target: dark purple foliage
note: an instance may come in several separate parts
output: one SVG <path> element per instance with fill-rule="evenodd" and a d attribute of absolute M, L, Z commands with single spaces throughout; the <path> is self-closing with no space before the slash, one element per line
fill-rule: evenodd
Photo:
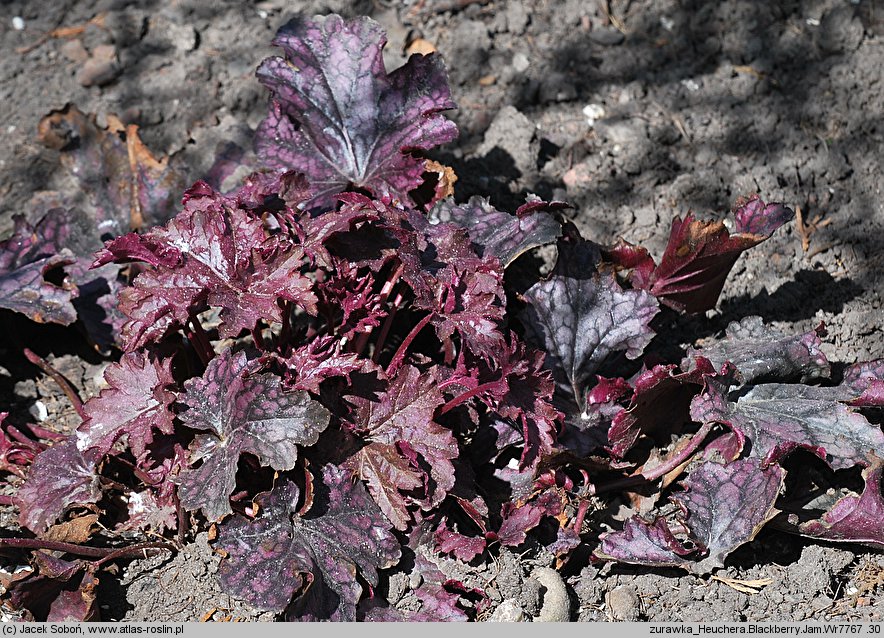
<path fill-rule="evenodd" d="M 751 384 L 766 380 L 778 380 L 828 378 L 830 374 L 829 362 L 821 350 L 821 337 L 826 335 L 823 326 L 804 334 L 788 336 L 763 324 L 761 317 L 753 316 L 730 324 L 727 329 L 725 338 L 717 341 L 710 347 L 689 350 L 681 365 L 686 372 L 695 368 L 697 356 L 701 356 L 710 361 L 716 370 L 728 362 L 734 366 L 739 374 L 741 384 Z"/>
<path fill-rule="evenodd" d="M 881 522 L 884 518 L 884 497 L 882 497 L 882 465 L 879 459 L 874 465 L 867 468 L 862 472 L 865 483 L 862 494 L 858 496 L 847 496 L 841 499 L 819 519 L 806 522 L 800 525 L 800 532 L 805 535 L 830 541 L 860 543 L 884 548 L 884 527 Z"/>
<path fill-rule="evenodd" d="M 483 256 L 490 255 L 496 257 L 505 268 L 520 255 L 532 249 L 555 242 L 561 234 L 561 226 L 545 209 L 554 210 L 564 207 L 563 203 L 530 202 L 518 210 L 523 214 L 513 215 L 496 210 L 486 198 L 472 197 L 467 204 L 457 205 L 451 200 L 440 201 L 429 213 L 429 219 L 435 223 L 451 222 L 467 229 L 471 241 L 478 248 L 477 252 Z"/>
<path fill-rule="evenodd" d="M 387 75 L 381 53 L 387 38 L 378 24 L 369 18 L 346 20 L 334 15 L 308 19 L 297 17 L 281 28 L 272 44 L 282 48 L 286 56 L 269 58 L 258 68 L 258 79 L 272 91 L 271 111 L 256 133 L 256 149 L 260 160 L 269 168 L 302 171 L 316 190 L 314 204 L 328 208 L 332 195 L 353 186 L 367 190 L 380 199 L 387 197 L 410 203 L 408 192 L 420 185 L 424 168 L 422 160 L 412 156 L 410 151 L 427 150 L 456 138 L 457 128 L 439 112 L 453 108 L 444 66 L 438 56 L 412 56 L 404 66 Z"/>
<path fill-rule="evenodd" d="M 109 242 L 96 261 L 96 266 L 111 261 L 139 260 L 154 266 L 139 275 L 132 286 L 122 291 L 120 308 L 131 319 L 124 328 L 126 350 L 134 350 L 162 337 L 172 327 L 185 326 L 193 315 L 209 306 L 220 308 L 221 325 L 219 329 L 222 336 L 236 337 L 243 329 L 252 330 L 259 320 L 280 322 L 282 318 L 280 300 L 292 302 L 314 313 L 316 298 L 311 291 L 312 282 L 300 272 L 304 262 L 304 250 L 279 235 L 269 235 L 261 220 L 250 215 L 235 198 L 220 196 L 203 183 L 198 183 L 186 194 L 184 210 L 165 226 L 156 228 L 142 235 L 126 235 Z"/>
<path fill-rule="evenodd" d="M 638 518 L 628 519 L 622 532 L 614 532 L 603 535 L 598 556 L 635 564 L 682 567 L 698 573 L 706 573 L 723 565 L 724 558 L 737 547 L 751 540 L 765 523 L 776 513 L 773 507 L 786 473 L 776 465 L 764 467 L 753 459 L 743 459 L 724 465 L 708 461 L 692 471 L 685 483 L 685 491 L 671 498 L 679 507 L 678 521 L 670 523 L 660 517 L 650 524 Z M 685 533 L 675 534 L 681 527 Z"/>
<path fill-rule="evenodd" d="M 673 220 L 668 246 L 660 262 L 644 286 L 663 303 L 682 312 L 691 313 L 703 312 L 714 307 L 729 272 L 743 252 L 769 238 L 774 231 L 794 216 L 794 212 L 780 204 L 765 204 L 756 195 L 748 200 L 738 201 L 734 211 L 737 232 L 731 236 L 722 221 L 696 221 L 690 212 L 683 220 L 677 217 Z"/>
<path fill-rule="evenodd" d="M 106 454 L 123 434 L 129 434 L 129 444 L 136 456 L 140 456 L 152 440 L 154 430 L 170 435 L 173 430 L 172 415 L 168 408 L 176 397 L 168 388 L 174 384 L 168 359 L 161 361 L 147 353 L 136 352 L 124 354 L 119 363 L 112 364 L 105 370 L 105 380 L 109 387 L 84 405 L 86 417 L 76 432 L 77 447 L 81 450 L 94 450 L 100 454 Z"/>
<path fill-rule="evenodd" d="M 464 562 L 492 558 L 502 547 L 543 545 L 562 564 L 581 544 L 605 559 L 709 573 L 778 513 L 778 524 L 804 536 L 882 546 L 884 438 L 874 410 L 884 406 L 884 359 L 831 368 L 822 351 L 823 328 L 788 336 L 750 316 L 729 326 L 723 338 L 705 338 L 676 363 L 646 350 L 657 330 L 677 326 L 669 309 L 695 314 L 713 308 L 734 261 L 789 220 L 793 211 L 754 196 L 735 205 L 732 235 L 721 221 L 675 220 L 659 266 L 645 249 L 622 240 L 607 248 L 588 241 L 558 212 L 567 205 L 532 197 L 511 216 L 479 197 L 461 205 L 451 200 L 452 170 L 419 156 L 457 134 L 441 112 L 453 107 L 441 60 L 419 55 L 391 74 L 383 66 L 381 28 L 369 19 L 294 18 L 275 38 L 286 57 L 265 60 L 257 75 L 272 92 L 270 110 L 254 141 L 264 168 L 224 195 L 200 181 L 183 194 L 183 210 L 161 227 L 177 207 L 180 179 L 168 162 L 151 157 L 134 129 L 109 116 L 106 130 L 74 108 L 52 113 L 41 124 L 41 136 L 75 175 L 80 194 L 48 194 L 32 205 L 59 204 L 31 226 L 18 218 L 12 237 L 0 244 L 0 305 L 41 321 L 78 322 L 96 346 L 120 345 L 125 353 L 105 370 L 106 388 L 83 405 L 63 377 L 42 366 L 62 387 L 83 422 L 69 437 L 0 413 L 0 465 L 15 488 L 21 523 L 38 537 L 5 541 L 4 551 L 60 547 L 51 537 L 78 523 L 63 520 L 86 506 L 119 543 L 137 534 L 183 540 L 215 524 L 220 583 L 227 593 L 288 620 L 465 620 L 482 614 L 486 595 L 444 575 L 439 553 Z M 74 551 L 101 558 L 69 562 L 39 551 L 30 558 L 37 571 L 10 590 L 12 599 L 41 619 L 84 619 L 93 613 L 99 567 L 137 548 L 90 546 Z M 411 596 L 389 607 L 381 571 L 397 563 L 408 537 Z M 594 521 L 611 515 L 610 504 L 636 509 L 620 530 L 596 537 Z M 230 147 L 222 152 L 206 179 L 230 181 L 243 154 Z M 559 256 L 551 273 L 521 254 L 556 242 Z M 789 461 L 789 482 L 781 463 L 797 448 L 818 455 L 828 466 Z M 674 332 L 660 340 L 668 350 L 687 338 Z M 817 498 L 822 484 L 843 498 Z"/>
<path fill-rule="evenodd" d="M 82 452 L 78 450 L 76 437 L 72 436 L 39 453 L 30 468 L 28 478 L 19 490 L 16 498 L 20 511 L 19 521 L 21 525 L 40 534 L 60 518 L 68 508 L 74 505 L 82 505 L 96 502 L 100 495 L 99 482 L 96 467 L 99 455 L 92 451 Z"/>
<path fill-rule="evenodd" d="M 548 279 L 532 286 L 524 295 L 529 304 L 523 316 L 527 328 L 534 336 L 535 342 L 547 351 L 547 364 L 566 388 L 570 389 L 577 404 L 583 407 L 588 383 L 612 352 L 624 351 L 631 360 L 639 357 L 654 335 L 648 324 L 658 311 L 657 301 L 646 292 L 638 290 L 623 290 L 612 276 L 594 271 L 598 250 L 589 242 L 568 240 L 559 243 L 559 257 L 555 269 Z"/>
<path fill-rule="evenodd" d="M 190 447 L 189 466 L 180 474 L 180 496 L 183 505 L 189 509 L 201 509 L 209 519 L 215 520 L 232 511 L 228 499 L 234 487 L 237 464 L 242 453 L 254 454 L 261 464 L 280 470 L 292 469 L 298 456 L 298 447 L 314 445 L 329 422 L 329 412 L 304 391 L 286 389 L 278 376 L 269 373 L 257 374 L 250 370 L 247 353 L 227 350 L 211 361 L 202 377 L 187 381 L 180 401 L 188 408 L 179 416 L 183 424 L 199 431 Z"/>
<path fill-rule="evenodd" d="M 764 384 L 753 387 L 732 400 L 724 383 L 710 383 L 704 392 L 696 397 L 691 406 L 691 417 L 698 422 L 717 422 L 726 425 L 743 441 L 749 456 L 767 463 L 774 463 L 796 448 L 803 448 L 817 455 L 835 469 L 843 469 L 858 464 L 865 465 L 869 452 L 884 458 L 884 435 L 880 427 L 870 424 L 867 419 L 846 404 L 854 395 L 849 388 L 838 387 L 830 388 L 784 384 Z"/>
<path fill-rule="evenodd" d="M 300 494 L 295 484 L 283 478 L 272 491 L 256 497 L 261 513 L 257 519 L 251 520 L 238 515 L 220 524 L 216 548 L 225 556 L 219 570 L 219 577 L 226 591 L 262 609 L 281 611 L 287 608 L 288 619 L 353 621 L 362 588 L 356 578 L 356 573 L 373 587 L 378 583 L 377 570 L 396 564 L 400 555 L 399 544 L 382 515 L 360 482 L 354 482 L 347 471 L 328 465 L 323 468 L 321 482 L 312 508 L 306 516 L 297 516 Z"/>

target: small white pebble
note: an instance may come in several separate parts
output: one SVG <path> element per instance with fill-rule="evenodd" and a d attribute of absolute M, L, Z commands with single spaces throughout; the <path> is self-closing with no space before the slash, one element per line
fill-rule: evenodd
<path fill-rule="evenodd" d="M 528 69 L 530 65 L 530 61 L 528 57 L 522 52 L 517 52 L 513 57 L 512 61 L 512 65 L 514 69 L 517 73 L 524 73 Z"/>
<path fill-rule="evenodd" d="M 16 126 L 16 125 L 9 125 L 6 130 L 7 134 L 13 134 L 17 127 Z"/>
<path fill-rule="evenodd" d="M 257 13 L 260 19 L 266 19 L 269 15 L 267 11 L 263 10 L 258 10 Z"/>
<path fill-rule="evenodd" d="M 46 406 L 41 400 L 36 400 L 29 410 L 30 414 L 38 421 L 41 422 L 45 421 L 48 416 L 48 411 Z"/>
<path fill-rule="evenodd" d="M 605 115 L 605 110 L 601 105 L 592 103 L 587 105 L 582 109 L 582 113 L 586 116 L 588 125 L 592 128 L 597 120 L 602 119 Z"/>
<path fill-rule="evenodd" d="M 19 16 L 14 16 L 11 21 L 13 28 L 17 31 L 21 31 L 25 29 L 25 21 Z"/>
<path fill-rule="evenodd" d="M 681 84 L 686 87 L 689 91 L 694 92 L 698 91 L 700 87 L 698 83 L 693 79 L 689 78 L 681 81 Z"/>
<path fill-rule="evenodd" d="M 663 28 L 667 31 L 673 31 L 675 24 L 674 20 L 663 15 L 660 19 L 660 23 Z"/>
<path fill-rule="evenodd" d="M 809 26 L 816 27 L 820 25 L 820 20 L 816 18 L 807 18 L 805 23 Z"/>

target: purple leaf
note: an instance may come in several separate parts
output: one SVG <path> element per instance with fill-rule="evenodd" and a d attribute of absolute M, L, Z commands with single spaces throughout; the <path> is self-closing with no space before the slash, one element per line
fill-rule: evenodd
<path fill-rule="evenodd" d="M 40 323 L 47 322 L 69 325 L 77 320 L 76 311 L 71 301 L 77 294 L 77 288 L 66 279 L 60 286 L 54 283 L 46 276 L 51 272 L 74 263 L 73 255 L 68 251 L 63 251 L 57 255 L 40 259 L 9 270 L 0 269 L 0 308 L 12 310 L 23 314 L 32 320 Z M 4 248 L 0 244 L 0 252 Z"/>
<path fill-rule="evenodd" d="M 300 272 L 304 262 L 304 250 L 281 235 L 268 236 L 261 220 L 248 214 L 236 199 L 219 196 L 201 181 L 187 192 L 184 210 L 165 226 L 156 228 L 141 236 L 129 235 L 110 241 L 98 256 L 96 266 L 110 261 L 143 260 L 155 267 L 142 273 L 121 296 L 121 309 L 130 319 L 124 329 L 126 349 L 132 350 L 161 337 L 172 327 L 184 325 L 191 316 L 208 305 L 221 308 L 219 333 L 223 337 L 235 337 L 244 329 L 252 330 L 259 319 L 279 323 L 282 319 L 280 300 L 292 302 L 315 314 L 316 297 L 311 291 L 312 281 Z"/>
<path fill-rule="evenodd" d="M 410 463 L 395 445 L 373 442 L 362 448 L 346 461 L 345 466 L 367 483 L 370 492 L 383 513 L 388 518 L 395 528 L 401 531 L 406 529 L 412 518 L 408 508 L 410 500 L 402 492 L 411 492 L 424 486 L 424 473 Z"/>
<path fill-rule="evenodd" d="M 360 482 L 354 482 L 349 472 L 327 464 L 322 471 L 322 481 L 312 508 L 306 517 L 296 516 L 300 494 L 296 485 L 284 479 L 269 492 L 256 497 L 262 515 L 253 521 L 237 515 L 220 524 L 216 548 L 225 555 L 219 568 L 219 579 L 226 592 L 257 607 L 278 612 L 288 608 L 287 617 L 355 621 L 356 606 L 363 589 L 356 578 L 357 572 L 371 587 L 378 584 L 377 570 L 396 564 L 400 555 L 399 544 L 386 522 Z M 289 602 L 297 592 L 302 592 L 290 607 Z"/>
<path fill-rule="evenodd" d="M 228 349 L 211 361 L 202 377 L 187 381 L 181 400 L 189 409 L 179 416 L 183 424 L 195 429 L 207 431 L 196 436 L 190 447 L 190 464 L 202 464 L 182 470 L 180 477 L 180 496 L 182 505 L 191 510 L 201 509 L 210 520 L 217 520 L 231 511 L 228 498 L 234 488 L 237 465 L 241 453 L 252 453 L 263 464 L 278 470 L 293 469 L 298 455 L 298 446 L 312 446 L 328 425 L 330 416 L 328 411 L 302 390 L 290 391 L 284 387 L 280 378 L 272 374 L 249 374 L 249 361 L 245 351 L 234 354 Z"/>
<path fill-rule="evenodd" d="M 800 525 L 801 534 L 830 541 L 861 543 L 884 548 L 884 498 L 881 491 L 882 465 L 880 461 L 862 471 L 865 482 L 864 490 L 860 496 L 847 496 L 841 499 L 819 519 L 805 522 Z"/>
<path fill-rule="evenodd" d="M 292 351 L 283 361 L 292 376 L 288 383 L 293 388 L 319 394 L 321 382 L 336 377 L 348 377 L 352 372 L 364 371 L 372 364 L 354 353 L 344 351 L 343 343 L 330 334 L 313 340 L 301 347 Z"/>
<path fill-rule="evenodd" d="M 524 212 L 520 217 L 496 210 L 487 199 L 473 196 L 466 204 L 457 205 L 451 200 L 440 201 L 430 212 L 429 217 L 433 223 L 451 222 L 466 229 L 473 244 L 478 247 L 477 253 L 482 256 L 491 255 L 497 257 L 504 268 L 510 264 L 520 255 L 534 248 L 553 243 L 562 233 L 561 226 L 553 217 L 543 210 L 543 206 L 560 207 L 560 202 L 550 203 L 540 202 L 541 206 Z"/>
<path fill-rule="evenodd" d="M 370 442 L 388 446 L 382 453 L 388 457 L 396 452 L 391 447 L 401 443 L 407 444 L 429 467 L 429 475 L 432 480 L 427 492 L 418 502 L 426 509 L 438 505 L 454 484 L 454 467 L 451 461 L 459 455 L 457 442 L 451 431 L 434 421 L 434 413 L 444 402 L 437 380 L 432 373 L 423 374 L 414 366 L 404 365 L 398 372 L 377 402 L 360 398 L 352 399 L 356 409 L 352 419 L 352 425 L 357 433 Z M 359 467 L 355 460 L 360 477 L 368 481 L 369 490 L 380 504 L 389 499 L 389 487 L 384 486 L 380 476 L 376 476 L 366 467 Z M 412 484 L 415 475 L 398 473 L 396 478 L 404 481 L 403 485 Z M 381 448 L 376 448 L 374 455 L 381 454 Z M 404 469 L 404 464 L 396 464 L 397 468 Z M 382 461 L 375 456 L 375 464 Z"/>
<path fill-rule="evenodd" d="M 99 581 L 95 576 L 96 566 L 87 564 L 80 560 L 67 561 L 42 552 L 35 552 L 33 560 L 37 569 L 33 575 L 11 584 L 10 601 L 15 609 L 27 609 L 36 620 L 50 622 L 80 622 L 95 619 L 98 612 L 96 590 Z"/>
<path fill-rule="evenodd" d="M 331 209 L 334 195 L 353 186 L 371 191 L 377 198 L 393 198 L 410 204 L 408 192 L 422 183 L 423 162 L 409 153 L 414 150 L 426 150 L 455 139 L 458 129 L 439 112 L 456 107 L 451 100 L 444 67 L 438 56 L 412 56 L 404 66 L 387 75 L 381 52 L 387 40 L 379 24 L 368 18 L 346 20 L 334 15 L 295 19 L 280 29 L 272 44 L 282 48 L 286 56 L 266 59 L 257 70 L 258 79 L 272 91 L 271 111 L 256 133 L 256 152 L 268 168 L 293 169 L 303 172 L 317 191 L 314 205 Z"/>
<path fill-rule="evenodd" d="M 433 535 L 436 543 L 435 549 L 440 553 L 452 555 L 462 562 L 469 562 L 485 551 L 487 544 L 486 539 L 482 536 L 467 536 L 448 528 L 447 520 L 443 518 Z"/>
<path fill-rule="evenodd" d="M 538 497 L 526 503 L 519 505 L 509 502 L 503 504 L 501 512 L 502 518 L 501 526 L 494 535 L 503 545 L 515 547 L 525 542 L 527 536 L 527 532 L 536 527 L 544 516 L 556 517 L 562 514 L 563 508 L 563 494 L 558 490 L 547 490 Z"/>
<path fill-rule="evenodd" d="M 750 457 L 772 464 L 798 447 L 806 449 L 820 457 L 834 469 L 845 469 L 857 464 L 865 465 L 869 451 L 884 458 L 884 433 L 844 403 L 851 401 L 862 389 L 846 386 L 825 388 L 801 385 L 779 384 L 765 384 L 752 387 L 735 401 L 729 400 L 726 389 L 722 383 L 710 383 L 704 392 L 695 397 L 691 405 L 691 416 L 696 422 L 720 422 L 751 443 Z"/>
<path fill-rule="evenodd" d="M 682 513 L 675 527 L 685 527 L 687 534 L 684 540 L 678 538 L 667 521 L 660 517 L 650 524 L 637 517 L 627 520 L 623 531 L 604 534 L 597 556 L 634 564 L 683 567 L 697 573 L 705 573 L 722 566 L 727 555 L 741 545 L 753 539 L 762 526 L 776 514 L 774 503 L 783 484 L 786 472 L 776 465 L 764 467 L 755 459 L 743 459 L 724 465 L 708 461 L 691 472 L 685 483 L 685 491 L 671 497 Z"/>
<path fill-rule="evenodd" d="M 787 336 L 772 328 L 764 326 L 761 317 L 754 316 L 745 318 L 728 326 L 725 338 L 708 347 L 689 350 L 681 366 L 686 372 L 694 369 L 696 356 L 701 356 L 709 360 L 716 370 L 729 361 L 738 370 L 741 384 L 752 384 L 762 380 L 788 380 L 798 377 L 803 379 L 828 378 L 830 374 L 829 363 L 822 351 L 820 337 L 826 335 L 823 326 L 801 335 Z"/>
<path fill-rule="evenodd" d="M 634 386 L 629 405 L 615 414 L 608 432 L 609 450 L 615 457 L 622 458 L 632 447 L 642 433 L 671 432 L 689 420 L 689 405 L 692 398 L 706 383 L 706 377 L 715 375 L 716 371 L 707 359 L 696 357 L 692 371 L 678 373 L 675 365 L 659 365 L 644 371 L 634 380 Z M 732 368 L 724 364 L 722 374 L 727 374 Z M 664 410 L 660 409 L 661 404 L 668 407 Z"/>
<path fill-rule="evenodd" d="M 873 361 L 862 362 L 848 366 L 844 373 L 841 386 L 853 393 L 854 398 L 850 399 L 849 404 L 855 407 L 863 407 L 884 406 L 884 359 L 871 360 Z"/>
<path fill-rule="evenodd" d="M 20 524 L 37 533 L 41 533 L 60 518 L 70 506 L 97 502 L 101 494 L 96 468 L 99 455 L 92 451 L 81 453 L 77 448 L 76 438 L 72 436 L 39 453 L 31 466 L 27 478 L 15 498 L 20 510 Z"/>
<path fill-rule="evenodd" d="M 136 456 L 140 456 L 153 439 L 153 429 L 169 435 L 173 430 L 173 417 L 168 408 L 176 396 L 166 388 L 174 384 L 171 372 L 171 359 L 160 361 L 144 352 L 125 353 L 118 363 L 112 364 L 106 369 L 104 376 L 109 387 L 83 405 L 86 417 L 77 430 L 77 445 L 80 450 L 93 450 L 102 455 L 110 451 L 116 441 L 124 434 L 129 434 L 129 445 Z"/>
<path fill-rule="evenodd" d="M 529 304 L 522 316 L 528 330 L 547 353 L 547 363 L 562 384 L 571 390 L 578 405 L 583 405 L 586 387 L 595 373 L 612 352 L 625 350 L 627 358 L 636 359 L 654 336 L 648 324 L 658 311 L 657 301 L 645 291 L 623 290 L 611 275 L 598 273 L 580 266 L 597 262 L 597 249 L 591 244 L 560 241 L 559 256 L 555 269 L 548 279 L 532 286 L 524 295 Z"/>
<path fill-rule="evenodd" d="M 543 368 L 543 353 L 530 350 L 512 334 L 509 343 L 502 341 L 492 366 L 487 369 L 483 365 L 480 373 L 478 390 L 484 390 L 477 395 L 493 410 L 505 419 L 517 425 L 521 430 L 523 446 L 519 469 L 533 468 L 543 457 L 551 452 L 557 436 L 557 424 L 561 416 L 552 403 L 555 386 L 549 372 Z"/>
<path fill-rule="evenodd" d="M 748 200 L 738 200 L 734 212 L 737 234 L 731 235 L 722 221 L 697 221 L 690 212 L 682 221 L 678 216 L 673 220 L 668 244 L 660 263 L 647 281 L 648 290 L 665 304 L 684 313 L 699 313 L 714 308 L 728 274 L 742 252 L 768 239 L 774 231 L 793 217 L 794 212 L 780 204 L 765 204 L 756 195 Z"/>

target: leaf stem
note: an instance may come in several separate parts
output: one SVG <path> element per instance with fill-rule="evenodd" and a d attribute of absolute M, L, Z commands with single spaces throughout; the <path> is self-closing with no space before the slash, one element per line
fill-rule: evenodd
<path fill-rule="evenodd" d="M 499 383 L 499 381 L 494 381 L 481 384 L 455 397 L 444 404 L 439 410 L 439 414 L 440 416 L 448 412 L 459 405 L 481 393 L 493 387 Z"/>
<path fill-rule="evenodd" d="M 379 294 L 378 300 L 381 305 L 386 302 L 394 287 L 398 282 L 404 270 L 404 263 L 400 263 L 385 282 Z M 372 331 L 368 330 L 359 336 L 354 345 L 354 350 L 356 354 L 360 354 L 365 350 Z M 393 304 L 393 309 L 387 318 L 387 322 L 392 321 L 392 316 L 395 315 L 395 310 L 401 302 L 401 295 L 398 295 Z M 376 349 L 376 354 L 380 349 L 380 345 Z M 389 327 L 386 331 L 389 332 Z"/>
<path fill-rule="evenodd" d="M 387 374 L 392 374 L 400 367 L 409 347 L 418 334 L 429 322 L 433 318 L 433 313 L 430 313 L 414 326 L 399 347 L 386 370 Z"/>
<path fill-rule="evenodd" d="M 403 298 L 402 294 L 400 292 L 394 299 L 391 305 L 391 308 L 383 324 L 375 346 L 375 351 L 373 355 L 373 359 L 374 363 L 378 363 L 381 351 L 392 326 L 393 320 L 394 320 Z"/>
<path fill-rule="evenodd" d="M 604 492 L 619 491 L 640 486 L 660 478 L 689 460 L 703 442 L 713 426 L 712 422 L 704 424 L 693 436 L 686 447 L 673 455 L 670 459 L 645 473 L 640 474 L 613 481 L 600 486 L 592 486 L 591 493 L 596 495 Z"/>
<path fill-rule="evenodd" d="M 27 549 L 44 549 L 52 551 L 59 551 L 76 555 L 102 559 L 95 564 L 99 564 L 134 552 L 138 552 L 148 549 L 167 549 L 171 551 L 178 551 L 175 546 L 165 541 L 149 541 L 122 548 L 99 548 L 53 540 L 21 538 L 0 538 L 0 548 L 5 547 Z"/>
<path fill-rule="evenodd" d="M 210 343 L 207 333 L 199 320 L 195 315 L 191 315 L 188 322 L 192 328 L 189 330 L 190 336 L 190 340 L 197 354 L 204 365 L 208 364 L 216 354 Z"/>
<path fill-rule="evenodd" d="M 44 359 L 29 349 L 25 347 L 23 351 L 26 358 L 33 364 L 37 366 L 55 382 L 67 397 L 81 419 L 85 419 L 86 415 L 83 409 L 83 402 L 73 385 L 59 372 L 54 368 Z"/>

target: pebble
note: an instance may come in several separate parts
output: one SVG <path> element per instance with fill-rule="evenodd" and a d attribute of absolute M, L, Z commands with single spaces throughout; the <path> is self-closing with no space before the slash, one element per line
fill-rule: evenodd
<path fill-rule="evenodd" d="M 25 29 L 25 21 L 19 16 L 14 16 L 11 21 L 13 29 L 17 31 L 21 31 Z"/>
<path fill-rule="evenodd" d="M 122 70 L 118 62 L 115 47 L 111 45 L 98 45 L 93 51 L 91 57 L 84 62 L 77 75 L 78 82 L 84 87 L 99 86 L 107 85 L 118 77 Z"/>
<path fill-rule="evenodd" d="M 588 125 L 591 127 L 595 125 L 596 121 L 604 117 L 605 115 L 605 110 L 603 106 L 594 103 L 586 105 L 582 110 L 582 113 L 586 116 Z"/>
<path fill-rule="evenodd" d="M 488 622 L 525 622 L 525 615 L 522 609 L 516 601 L 511 599 L 507 599 L 502 601 L 500 605 L 495 610 L 492 615 L 488 618 Z"/>
<path fill-rule="evenodd" d="M 66 42 L 60 47 L 60 51 L 63 56 L 72 62 L 81 63 L 85 62 L 89 58 L 89 54 L 80 39 L 73 39 Z"/>
<path fill-rule="evenodd" d="M 620 586 L 610 591 L 606 596 L 606 602 L 612 619 L 619 621 L 623 621 L 634 622 L 639 620 L 640 612 L 640 600 L 636 592 L 632 587 L 626 586 Z"/>
<path fill-rule="evenodd" d="M 518 52 L 513 56 L 512 65 L 516 72 L 521 73 L 525 72 L 530 66 L 530 62 L 528 58 L 523 52 Z"/>

